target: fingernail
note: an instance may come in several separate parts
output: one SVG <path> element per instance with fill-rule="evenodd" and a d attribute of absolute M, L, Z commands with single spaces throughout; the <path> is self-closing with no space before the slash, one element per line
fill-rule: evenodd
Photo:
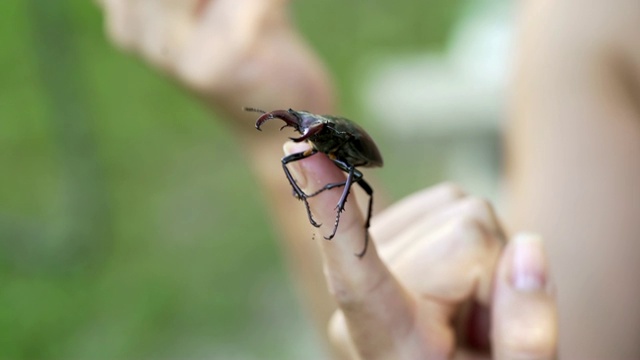
<path fill-rule="evenodd" d="M 286 165 L 289 170 L 294 178 L 296 182 L 301 189 L 305 189 L 307 182 L 306 176 L 302 170 L 300 165 L 298 161 L 294 161 L 289 163 Z M 289 155 L 306 151 L 309 147 L 309 145 L 305 143 L 298 143 L 287 141 L 283 146 L 283 150 L 285 155 Z"/>
<path fill-rule="evenodd" d="M 542 239 L 539 235 L 526 233 L 517 234 L 513 239 L 513 248 L 511 274 L 512 285 L 516 290 L 524 292 L 535 292 L 544 290 L 547 282 L 547 276 L 546 261 Z"/>

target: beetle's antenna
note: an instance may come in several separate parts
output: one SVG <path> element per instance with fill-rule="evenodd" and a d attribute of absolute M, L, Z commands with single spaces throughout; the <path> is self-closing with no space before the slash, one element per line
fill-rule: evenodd
<path fill-rule="evenodd" d="M 249 107 L 243 107 L 243 110 L 249 112 L 255 112 L 263 114 L 267 113 L 266 112 L 260 109 Z"/>

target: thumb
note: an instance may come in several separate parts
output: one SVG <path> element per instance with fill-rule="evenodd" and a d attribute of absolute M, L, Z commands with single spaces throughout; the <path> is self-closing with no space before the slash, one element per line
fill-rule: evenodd
<path fill-rule="evenodd" d="M 493 329 L 492 334 L 494 353 L 496 359 L 554 359 L 556 355 L 557 339 L 557 326 L 556 303 L 548 287 L 549 272 L 541 238 L 537 235 L 525 234 L 518 234 L 507 245 L 498 266 L 492 310 Z"/>

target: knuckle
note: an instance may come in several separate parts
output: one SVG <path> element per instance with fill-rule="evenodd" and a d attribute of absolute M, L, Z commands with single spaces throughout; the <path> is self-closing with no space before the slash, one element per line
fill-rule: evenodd
<path fill-rule="evenodd" d="M 476 221 L 479 227 L 482 227 L 487 233 L 491 233 L 499 240 L 504 237 L 499 223 L 493 207 L 490 202 L 486 199 L 478 197 L 470 197 L 463 200 L 460 211 L 460 215 Z"/>
<path fill-rule="evenodd" d="M 492 238 L 486 228 L 478 220 L 467 217 L 459 217 L 450 221 L 448 228 L 448 235 L 451 248 L 468 255 L 475 259 L 484 257 L 494 248 Z"/>
<path fill-rule="evenodd" d="M 480 224 L 476 219 L 469 217 L 458 217 L 451 220 L 450 227 L 453 235 L 459 238 L 470 240 L 476 240 L 484 236 L 484 230 Z"/>
<path fill-rule="evenodd" d="M 456 184 L 452 182 L 444 182 L 439 184 L 434 188 L 434 192 L 441 193 L 445 197 L 451 199 L 458 199 L 466 195 L 462 188 Z"/>
<path fill-rule="evenodd" d="M 493 210 L 491 205 L 488 200 L 483 198 L 473 196 L 475 197 L 469 197 L 464 200 L 464 208 L 467 214 L 476 218 L 481 217 L 479 218 L 484 218 L 488 215 L 492 214 Z"/>
<path fill-rule="evenodd" d="M 352 306 L 361 302 L 360 297 L 355 294 L 351 285 L 352 280 L 348 279 L 343 275 L 328 271 L 328 269 L 325 269 L 325 275 L 328 281 L 328 288 L 329 292 L 341 309 Z"/>
<path fill-rule="evenodd" d="M 354 311 L 360 308 L 364 303 L 364 299 L 362 295 L 350 289 L 346 286 L 335 285 L 330 287 L 330 293 L 336 302 L 336 303 L 340 309 L 346 312 Z"/>
<path fill-rule="evenodd" d="M 326 274 L 329 285 L 329 291 L 335 300 L 339 308 L 346 313 L 360 310 L 366 304 L 369 299 L 369 295 L 375 292 L 385 284 L 388 279 L 380 274 L 378 276 L 371 274 L 363 274 L 360 276 L 355 276 L 352 274 L 347 275 L 331 274 Z"/>

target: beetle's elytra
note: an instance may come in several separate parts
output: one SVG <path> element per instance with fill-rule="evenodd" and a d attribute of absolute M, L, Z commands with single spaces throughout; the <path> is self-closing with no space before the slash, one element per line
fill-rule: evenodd
<path fill-rule="evenodd" d="M 355 255 L 361 258 L 366 253 L 368 245 L 368 230 L 372 213 L 373 195 L 373 188 L 364 180 L 363 175 L 356 167 L 380 167 L 384 164 L 382 157 L 374 141 L 363 129 L 353 122 L 345 118 L 328 115 L 317 115 L 305 111 L 285 110 L 278 110 L 267 112 L 252 108 L 245 108 L 245 111 L 256 112 L 263 114 L 257 119 L 255 126 L 258 130 L 267 120 L 278 119 L 285 121 L 285 125 L 280 128 L 291 127 L 302 135 L 297 138 L 290 138 L 296 142 L 307 141 L 312 147 L 311 151 L 292 154 L 282 158 L 282 165 L 286 176 L 294 191 L 294 196 L 304 202 L 310 223 L 316 227 L 321 226 L 313 218 L 307 199 L 330 189 L 338 187 L 345 187 L 336 208 L 337 212 L 334 227 L 331 234 L 324 239 L 330 240 L 335 236 L 340 220 L 340 215 L 343 210 L 352 185 L 356 182 L 369 196 L 369 201 L 365 229 L 365 236 L 363 250 Z M 327 184 L 312 194 L 307 194 L 302 191 L 287 168 L 288 163 L 306 158 L 313 155 L 319 152 L 327 154 L 337 167 L 347 173 L 347 179 L 343 182 Z"/>

